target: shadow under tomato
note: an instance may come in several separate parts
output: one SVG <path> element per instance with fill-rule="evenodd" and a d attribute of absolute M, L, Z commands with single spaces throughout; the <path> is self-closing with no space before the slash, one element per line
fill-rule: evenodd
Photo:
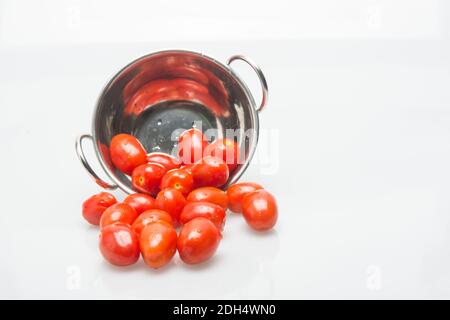
<path fill-rule="evenodd" d="M 209 269 L 213 268 L 216 266 L 220 265 L 220 264 L 223 259 L 223 258 L 220 253 L 221 252 L 216 252 L 213 256 L 206 261 L 203 262 L 198 264 L 188 264 L 184 263 L 178 256 L 178 266 L 183 269 L 192 272 L 198 272 Z"/>
<path fill-rule="evenodd" d="M 275 238 L 279 235 L 277 235 L 277 231 L 276 229 L 272 229 L 263 231 L 258 231 L 253 229 L 249 226 L 247 226 L 247 232 L 251 233 L 251 235 L 255 237 L 268 238 Z"/>
<path fill-rule="evenodd" d="M 247 288 L 251 286 L 261 288 L 261 296 L 270 297 L 273 292 L 273 284 L 276 273 L 273 268 L 274 258 L 279 253 L 280 239 L 277 230 L 262 232 L 253 231 L 245 222 L 240 214 L 229 214 L 224 237 L 215 255 L 203 263 L 196 265 L 189 265 L 182 262 L 177 253 L 169 264 L 159 269 L 154 270 L 148 267 L 141 258 L 136 264 L 128 267 L 116 267 L 111 265 L 100 256 L 93 275 L 99 279 L 99 285 L 90 284 L 90 289 L 94 289 L 94 294 L 101 293 L 118 298 L 126 298 L 134 296 L 145 297 L 149 299 L 202 299 L 209 297 L 239 296 L 246 293 Z M 159 288 L 155 292 L 154 288 Z"/>
<path fill-rule="evenodd" d="M 116 266 L 109 263 L 109 262 L 102 258 L 102 265 L 101 267 L 115 273 L 119 273 L 123 274 L 123 272 L 133 272 L 138 270 L 144 267 L 147 268 L 144 262 L 140 259 L 134 264 L 127 266 Z"/>

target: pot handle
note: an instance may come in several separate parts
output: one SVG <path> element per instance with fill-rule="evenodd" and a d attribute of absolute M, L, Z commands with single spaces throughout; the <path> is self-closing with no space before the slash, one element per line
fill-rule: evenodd
<path fill-rule="evenodd" d="M 260 82 L 262 89 L 262 100 L 260 105 L 258 109 L 257 110 L 258 112 L 262 111 L 265 106 L 266 106 L 268 99 L 268 87 L 266 79 L 262 71 L 259 66 L 250 59 L 243 55 L 233 55 L 235 56 L 231 56 L 228 60 L 226 64 L 230 66 L 233 61 L 237 60 L 241 60 L 245 62 L 252 67 L 252 68 L 256 73 L 260 81 Z"/>
<path fill-rule="evenodd" d="M 83 150 L 82 143 L 84 139 L 90 139 L 93 143 L 93 139 L 92 136 L 87 134 L 83 134 L 83 135 L 78 136 L 75 143 L 76 152 L 78 157 L 82 163 L 84 167 L 88 173 L 94 180 L 98 185 L 106 189 L 116 189 L 118 185 L 112 184 L 110 184 L 102 180 L 94 171 L 89 164 L 84 154 Z"/>

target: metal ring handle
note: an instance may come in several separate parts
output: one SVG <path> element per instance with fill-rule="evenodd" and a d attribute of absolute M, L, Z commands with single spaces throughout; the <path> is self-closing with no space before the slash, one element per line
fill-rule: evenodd
<path fill-rule="evenodd" d="M 93 139 L 92 136 L 87 134 L 84 134 L 77 137 L 75 145 L 77 155 L 84 167 L 88 173 L 94 180 L 98 185 L 106 189 L 115 189 L 119 186 L 111 184 L 110 184 L 102 180 L 94 171 L 89 164 L 84 154 L 82 146 L 82 141 L 85 139 L 90 139 L 93 143 Z"/>
<path fill-rule="evenodd" d="M 252 67 L 252 68 L 256 73 L 260 81 L 260 82 L 262 89 L 262 100 L 260 106 L 256 111 L 261 112 L 266 105 L 268 100 L 268 87 L 266 79 L 262 71 L 259 66 L 250 59 L 242 55 L 234 55 L 229 58 L 227 62 L 227 65 L 231 66 L 230 65 L 233 61 L 237 60 L 241 60 L 245 62 Z"/>

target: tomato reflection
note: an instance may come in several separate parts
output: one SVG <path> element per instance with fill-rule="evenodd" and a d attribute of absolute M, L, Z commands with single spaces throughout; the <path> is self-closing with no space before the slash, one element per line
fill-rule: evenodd
<path fill-rule="evenodd" d="M 214 81 L 214 86 L 208 85 L 203 83 L 207 76 L 200 81 L 196 81 L 184 78 L 164 79 L 153 80 L 140 87 L 128 100 L 124 110 L 125 114 L 133 115 L 137 116 L 149 107 L 162 101 L 181 100 L 195 101 L 207 107 L 217 116 L 227 116 L 228 111 L 227 106 L 227 95 L 224 85 L 219 85 L 220 81 Z M 181 72 L 179 67 L 176 73 L 186 75 L 186 72 Z M 128 87 L 127 95 L 131 89 Z M 193 75 L 191 71 L 190 75 Z"/>

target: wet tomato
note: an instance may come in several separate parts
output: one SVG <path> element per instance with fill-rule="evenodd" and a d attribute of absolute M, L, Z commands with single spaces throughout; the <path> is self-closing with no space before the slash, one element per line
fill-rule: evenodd
<path fill-rule="evenodd" d="M 129 195 L 124 199 L 123 203 L 127 204 L 136 210 L 137 214 L 141 214 L 143 212 L 147 210 L 153 209 L 155 206 L 155 199 L 149 195 L 145 194 L 136 193 L 134 194 Z"/>
<path fill-rule="evenodd" d="M 82 203 L 82 214 L 86 221 L 94 225 L 98 225 L 100 221 L 102 215 L 106 209 L 118 202 L 117 201 L 116 198 L 111 194 L 107 192 L 102 192 L 92 196 Z"/>
<path fill-rule="evenodd" d="M 166 212 L 161 210 L 156 209 L 152 209 L 144 212 L 140 215 L 138 217 L 134 222 L 132 225 L 132 229 L 135 231 L 138 236 L 140 235 L 144 227 L 149 224 L 158 221 L 164 221 L 170 224 L 171 225 L 173 225 L 173 220 L 170 215 Z"/>
<path fill-rule="evenodd" d="M 220 206 L 225 210 L 227 209 L 228 205 L 228 198 L 226 193 L 220 189 L 213 187 L 202 187 L 192 191 L 186 198 L 188 202 L 193 202 L 204 201 L 208 202 L 213 203 Z"/>
<path fill-rule="evenodd" d="M 237 183 L 230 186 L 227 191 L 228 200 L 228 204 L 231 211 L 238 213 L 242 212 L 242 208 L 241 203 L 244 196 L 249 193 L 256 190 L 263 189 L 261 185 L 255 183 L 247 182 L 243 182 L 241 183 Z"/>
<path fill-rule="evenodd" d="M 180 223 L 185 224 L 195 218 L 202 217 L 209 219 L 218 229 L 218 230 L 222 231 L 225 221 L 225 210 L 220 206 L 213 203 L 207 202 L 192 202 L 186 204 L 182 211 L 180 215 Z"/>
<path fill-rule="evenodd" d="M 99 248 L 104 258 L 110 263 L 117 266 L 125 266 L 133 264 L 139 259 L 140 253 L 138 237 L 131 229 L 129 225 L 121 224 L 114 224 L 104 227 L 101 231 L 99 241 Z"/>
<path fill-rule="evenodd" d="M 194 164 L 190 164 L 188 165 L 184 165 L 180 166 L 180 170 L 181 169 L 185 170 L 192 174 L 192 168 Z"/>
<path fill-rule="evenodd" d="M 181 192 L 173 188 L 165 188 L 158 193 L 155 204 L 158 209 L 165 211 L 170 214 L 176 224 L 179 220 L 179 216 L 186 203 L 186 199 Z"/>
<path fill-rule="evenodd" d="M 100 227 L 103 228 L 108 225 L 118 223 L 122 223 L 131 225 L 134 222 L 138 215 L 135 209 L 127 204 L 123 203 L 118 203 L 111 206 L 105 210 L 100 220 Z"/>
<path fill-rule="evenodd" d="M 206 156 L 197 163 L 192 167 L 192 172 L 194 179 L 194 183 L 196 187 L 210 186 L 213 187 L 219 187 L 223 185 L 227 182 L 229 175 L 229 170 L 227 165 L 220 159 L 216 157 Z"/>
<path fill-rule="evenodd" d="M 256 230 L 266 230 L 271 228 L 277 223 L 278 213 L 277 204 L 274 196 L 264 189 L 260 189 L 249 193 L 245 195 L 242 201 L 242 212 L 245 219 L 249 226 Z"/>
<path fill-rule="evenodd" d="M 152 268 L 160 268 L 167 264 L 172 258 L 176 252 L 177 240 L 177 233 L 173 226 L 163 221 L 157 221 L 149 224 L 145 226 L 141 233 L 139 242 L 142 255 L 146 264 Z"/>
<path fill-rule="evenodd" d="M 109 149 L 110 149 L 110 156 L 114 166 L 124 173 L 130 175 L 135 168 L 147 162 L 147 157 L 146 152 L 144 148 L 140 142 L 133 136 L 128 134 L 118 134 L 112 138 Z"/>
<path fill-rule="evenodd" d="M 167 171 L 174 169 L 176 169 L 180 167 L 181 163 L 179 160 L 169 155 L 164 153 L 155 152 L 147 155 L 147 162 L 152 163 L 156 163 L 160 164 L 165 167 Z"/>
<path fill-rule="evenodd" d="M 184 164 L 192 164 L 196 162 L 202 158 L 204 151 L 208 144 L 207 140 L 201 131 L 197 129 L 193 128 L 183 132 L 179 139 L 179 144 L 178 142 L 179 150 L 179 156 L 181 160 Z"/>
<path fill-rule="evenodd" d="M 197 264 L 206 261 L 214 254 L 217 249 L 221 239 L 221 236 L 219 231 L 211 221 L 203 217 L 199 217 L 189 221 L 183 226 L 178 237 L 177 246 L 180 257 L 186 264 Z"/>
<path fill-rule="evenodd" d="M 204 156 L 214 156 L 219 158 L 223 160 L 228 166 L 230 172 L 232 172 L 237 166 L 239 162 L 240 158 L 239 148 L 237 144 L 233 140 L 227 139 L 218 139 L 206 147 L 204 152 Z"/>
<path fill-rule="evenodd" d="M 135 190 L 153 195 L 153 196 L 157 194 L 159 190 L 159 188 L 162 178 L 166 172 L 166 169 L 162 165 L 154 163 L 148 163 L 139 166 L 133 170 L 132 175 L 132 184 Z"/>
<path fill-rule="evenodd" d="M 168 172 L 164 175 L 162 179 L 160 188 L 162 189 L 170 187 L 174 188 L 181 192 L 185 197 L 191 192 L 193 188 L 194 182 L 192 174 L 188 171 L 183 169 L 175 169 Z"/>

